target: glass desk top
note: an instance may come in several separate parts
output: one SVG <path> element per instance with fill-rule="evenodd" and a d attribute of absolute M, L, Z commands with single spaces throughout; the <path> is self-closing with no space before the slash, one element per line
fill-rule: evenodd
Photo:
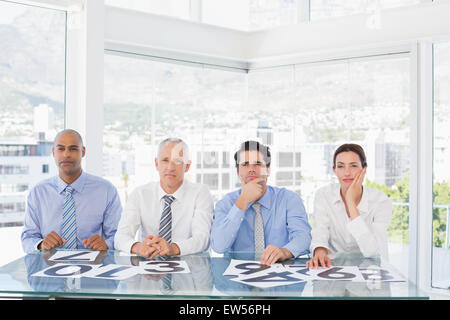
<path fill-rule="evenodd" d="M 231 280 L 234 276 L 223 275 L 232 259 L 258 261 L 253 253 L 237 252 L 226 254 L 221 257 L 212 256 L 207 252 L 171 258 L 166 261 L 185 261 L 189 268 L 190 273 L 174 273 L 169 277 L 165 274 L 137 274 L 123 280 L 114 280 L 82 277 L 78 278 L 30 276 L 57 263 L 49 259 L 56 251 L 38 252 L 27 255 L 0 268 L 0 296 L 7 296 L 11 294 L 23 295 L 23 297 L 50 298 L 56 297 L 134 299 L 222 299 L 262 299 L 266 298 L 297 299 L 427 299 L 429 298 L 410 281 L 396 282 L 368 281 L 357 282 L 340 280 L 321 280 L 305 281 L 263 289 Z M 93 262 L 80 262 L 87 265 L 114 264 L 125 266 L 139 266 L 140 262 L 151 260 L 117 251 L 101 251 Z M 357 266 L 361 268 L 381 264 L 377 259 L 364 259 L 361 255 L 343 254 L 333 259 L 333 266 Z M 283 265 L 304 265 L 308 258 L 298 258 L 284 262 Z M 163 283 L 170 278 L 170 288 Z"/>

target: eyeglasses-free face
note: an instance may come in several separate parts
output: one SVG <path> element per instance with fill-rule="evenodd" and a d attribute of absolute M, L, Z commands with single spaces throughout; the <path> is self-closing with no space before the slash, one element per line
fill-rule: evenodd
<path fill-rule="evenodd" d="M 162 187 L 166 192 L 171 194 L 177 190 L 182 184 L 184 179 L 184 174 L 188 171 L 190 167 L 190 163 L 184 159 L 183 154 L 183 149 L 180 144 L 172 143 L 165 146 L 161 151 L 158 158 L 155 158 L 155 165 L 158 171 L 160 178 L 160 182 Z"/>
<path fill-rule="evenodd" d="M 242 184 L 246 184 L 250 181 L 260 177 L 265 178 L 266 184 L 268 178 L 270 174 L 270 168 L 267 167 L 261 152 L 254 150 L 248 151 L 242 151 L 239 156 L 240 161 L 237 170 L 237 172 Z"/>
<path fill-rule="evenodd" d="M 66 132 L 59 135 L 55 140 L 54 145 L 52 149 L 52 153 L 54 157 L 56 165 L 57 165 L 61 173 L 67 176 L 71 176 L 76 175 L 81 172 L 81 163 L 82 159 L 85 155 L 85 148 L 79 138 L 74 134 L 70 132 Z"/>
<path fill-rule="evenodd" d="M 354 180 L 359 174 L 363 169 L 360 158 L 357 153 L 350 151 L 346 152 L 342 152 L 337 155 L 336 160 L 335 167 L 333 170 L 339 181 L 342 187 L 348 188 Z"/>

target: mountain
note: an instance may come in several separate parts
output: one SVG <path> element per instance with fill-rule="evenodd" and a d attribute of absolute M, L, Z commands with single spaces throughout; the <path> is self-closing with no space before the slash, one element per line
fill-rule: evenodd
<path fill-rule="evenodd" d="M 49 104 L 58 116 L 62 116 L 64 111 L 65 49 L 65 36 L 66 14 L 62 11 L 33 7 L 28 8 L 9 25 L 0 25 L 0 113 L 15 111 L 23 116 L 41 103 Z"/>

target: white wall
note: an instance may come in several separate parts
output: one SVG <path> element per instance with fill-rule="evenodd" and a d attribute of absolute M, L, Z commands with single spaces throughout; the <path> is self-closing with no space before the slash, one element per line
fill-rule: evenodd
<path fill-rule="evenodd" d="M 10 227 L 6 228 L 2 228 L 0 234 L 0 267 L 8 263 L 20 258 L 24 256 L 25 254 L 23 250 L 20 238 L 22 227 Z"/>

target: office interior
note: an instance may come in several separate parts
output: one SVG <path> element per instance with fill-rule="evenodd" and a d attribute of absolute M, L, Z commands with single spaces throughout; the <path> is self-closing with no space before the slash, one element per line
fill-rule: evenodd
<path fill-rule="evenodd" d="M 450 0 L 357 0 L 347 1 L 325 0 L 103 0 L 0 0 L 0 266 L 24 255 L 20 241 L 27 191 L 39 181 L 58 173 L 51 152 L 54 134 L 67 127 L 82 133 L 87 152 L 82 165 L 86 171 L 110 180 L 118 189 L 123 205 L 132 190 L 139 185 L 158 178 L 153 161 L 158 143 L 168 136 L 179 136 L 189 144 L 193 166 L 185 178 L 195 182 L 207 184 L 215 201 L 240 186 L 232 158 L 241 141 L 254 139 L 271 146 L 273 161 L 269 183 L 295 191 L 300 195 L 312 221 L 314 191 L 335 179 L 330 162 L 336 146 L 348 142 L 360 143 L 365 149 L 368 159 L 367 183 L 384 191 L 393 200 L 393 212 L 388 234 L 390 263 L 433 299 L 450 299 L 450 128 Z"/>

